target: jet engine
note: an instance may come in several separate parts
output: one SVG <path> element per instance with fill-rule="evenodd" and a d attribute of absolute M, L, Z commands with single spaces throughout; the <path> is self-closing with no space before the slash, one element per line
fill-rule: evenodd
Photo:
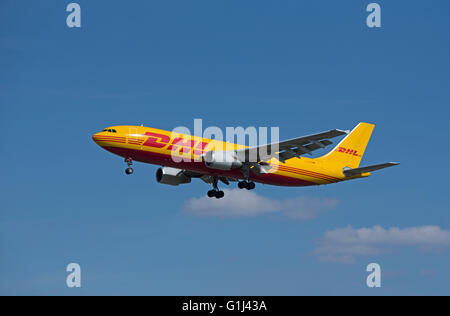
<path fill-rule="evenodd" d="M 204 155 L 204 159 L 205 165 L 209 168 L 223 170 L 229 170 L 242 167 L 242 162 L 237 158 L 235 153 L 231 151 L 209 151 Z"/>
<path fill-rule="evenodd" d="M 186 183 L 190 183 L 191 182 L 191 178 L 189 176 L 185 175 L 183 170 L 181 169 L 174 168 L 168 167 L 161 167 L 163 168 L 158 168 L 156 172 L 156 179 L 158 183 L 172 185 L 176 186 L 180 184 Z"/>

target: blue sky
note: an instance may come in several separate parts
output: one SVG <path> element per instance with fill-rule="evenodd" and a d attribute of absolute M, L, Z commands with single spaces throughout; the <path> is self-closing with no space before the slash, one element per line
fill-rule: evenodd
<path fill-rule="evenodd" d="M 370 29 L 365 25 L 367 1 L 132 1 L 78 1 L 82 10 L 82 29 L 69 29 L 66 25 L 66 1 L 3 1 L 0 5 L 0 135 L 2 170 L 0 185 L 0 294 L 98 294 L 199 295 L 410 294 L 450 294 L 449 194 L 447 189 L 450 89 L 449 1 L 378 1 L 382 8 L 382 28 Z M 171 130 L 178 125 L 193 128 L 193 118 L 202 118 L 204 126 L 279 126 L 282 140 L 334 128 L 350 129 L 362 120 L 377 124 L 362 165 L 398 160 L 402 165 L 378 172 L 368 179 L 312 188 L 286 188 L 258 185 L 252 198 L 278 205 L 272 211 L 250 216 L 205 216 L 188 208 L 210 189 L 201 180 L 175 188 L 155 183 L 156 166 L 135 163 L 134 176 L 125 176 L 123 160 L 104 151 L 93 143 L 90 135 L 109 125 L 136 124 Z M 65 266 L 73 261 L 82 265 L 82 289 L 67 289 Z M 367 289 L 365 268 L 372 261 L 382 265 L 382 288 Z M 322 209 L 311 219 L 286 217 L 286 207 L 297 203 L 304 208 Z M 354 237 L 349 246 L 369 247 L 368 255 L 352 251 L 338 239 L 349 234 Z M 350 256 L 352 263 L 322 259 L 336 254 Z M 373 239 L 362 237 L 365 228 Z M 224 212 L 213 205 L 211 212 Z"/>

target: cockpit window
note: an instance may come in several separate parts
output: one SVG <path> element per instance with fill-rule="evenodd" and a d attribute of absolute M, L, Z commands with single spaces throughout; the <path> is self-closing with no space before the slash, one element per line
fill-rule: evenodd
<path fill-rule="evenodd" d="M 118 132 L 114 129 L 112 129 L 113 134 L 114 133 L 116 133 Z"/>
<path fill-rule="evenodd" d="M 105 129 L 101 131 L 104 132 L 109 132 L 116 133 L 118 132 L 114 129 Z"/>

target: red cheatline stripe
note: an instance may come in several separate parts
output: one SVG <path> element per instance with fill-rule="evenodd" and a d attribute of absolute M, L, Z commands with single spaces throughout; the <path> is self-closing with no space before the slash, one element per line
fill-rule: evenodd
<path fill-rule="evenodd" d="M 113 140 L 98 140 L 96 141 L 111 142 L 121 143 L 125 144 L 126 142 L 125 141 Z"/>
<path fill-rule="evenodd" d="M 329 177 L 318 174 L 312 173 L 305 170 L 306 171 L 300 170 L 302 169 L 293 170 L 286 168 L 283 166 L 279 166 L 279 170 L 293 173 L 303 175 L 310 177 L 316 178 L 324 180 L 331 182 L 337 181 L 337 179 L 330 179 Z"/>
<path fill-rule="evenodd" d="M 299 171 L 287 169 L 282 168 L 279 170 L 290 172 L 307 176 L 321 179 L 332 182 L 337 181 L 339 181 L 338 180 L 330 178 L 325 176 L 319 175 L 305 171 Z"/>
<path fill-rule="evenodd" d="M 93 138 L 101 138 L 116 139 L 125 139 L 125 137 L 121 137 L 105 136 L 96 136 Z"/>
<path fill-rule="evenodd" d="M 305 172 L 319 176 L 327 177 L 327 178 L 335 180 L 340 180 L 340 179 L 335 177 L 324 174 L 311 171 L 302 169 L 295 168 L 287 166 L 283 166 L 281 165 L 279 166 L 288 170 L 296 171 Z"/>
<path fill-rule="evenodd" d="M 108 140 L 99 140 L 99 142 L 113 142 L 126 144 L 126 142 L 122 141 Z"/>
<path fill-rule="evenodd" d="M 334 181 L 329 179 L 317 176 L 312 175 L 299 172 L 284 170 L 280 169 L 280 171 L 285 172 L 287 172 L 300 175 L 309 177 L 330 182 L 334 182 Z"/>
<path fill-rule="evenodd" d="M 300 175 L 309 177 L 317 179 L 324 180 L 329 182 L 333 182 L 332 180 L 320 177 L 307 174 L 291 171 L 284 170 L 280 170 L 280 171 L 287 172 Z"/>
<path fill-rule="evenodd" d="M 126 141 L 123 139 L 119 139 L 105 138 L 95 138 L 95 140 L 103 140 L 110 141 L 108 140 L 122 141 Z"/>
<path fill-rule="evenodd" d="M 337 181 L 341 179 L 339 179 L 325 174 L 317 173 L 312 171 L 300 169 L 293 168 L 293 169 L 288 168 L 284 170 L 286 170 L 294 172 L 298 172 L 310 175 L 315 177 L 319 177 L 333 181 Z"/>
<path fill-rule="evenodd" d="M 111 140 L 109 139 L 114 140 L 121 140 L 125 141 L 125 139 L 123 138 L 111 138 L 101 137 L 98 137 L 94 138 L 95 140 L 100 139 L 102 139 Z"/>

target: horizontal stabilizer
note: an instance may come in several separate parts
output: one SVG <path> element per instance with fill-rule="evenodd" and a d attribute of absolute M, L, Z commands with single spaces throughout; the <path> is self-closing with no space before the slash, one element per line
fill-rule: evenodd
<path fill-rule="evenodd" d="M 351 169 L 347 169 L 342 172 L 348 177 L 356 175 L 373 171 L 389 167 L 394 166 L 399 164 L 400 163 L 388 162 L 390 163 L 386 163 L 369 166 Z"/>

